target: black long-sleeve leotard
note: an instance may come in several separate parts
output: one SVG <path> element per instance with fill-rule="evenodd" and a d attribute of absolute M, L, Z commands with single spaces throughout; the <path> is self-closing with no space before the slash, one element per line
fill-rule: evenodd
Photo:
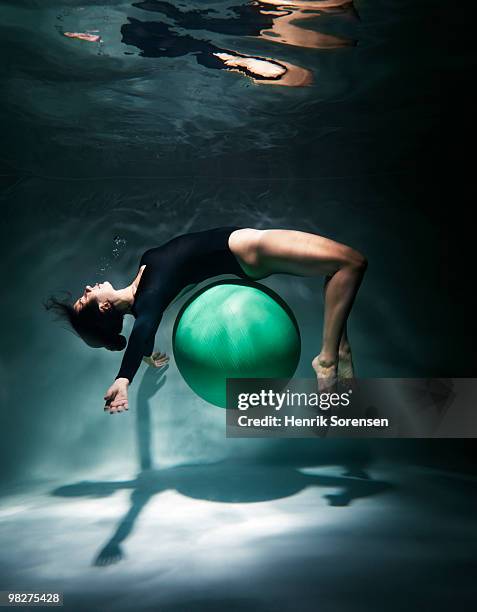
<path fill-rule="evenodd" d="M 131 383 L 140 365 L 142 357 L 152 355 L 155 335 L 165 309 L 176 296 L 188 285 L 198 283 L 208 278 L 223 274 L 233 274 L 243 278 L 248 278 L 228 246 L 228 240 L 231 233 L 240 227 L 222 227 L 209 230 L 181 235 L 158 247 L 147 250 L 142 256 L 139 267 L 145 265 L 135 296 L 132 312 L 136 319 L 128 343 L 117 378 L 127 378 Z"/>

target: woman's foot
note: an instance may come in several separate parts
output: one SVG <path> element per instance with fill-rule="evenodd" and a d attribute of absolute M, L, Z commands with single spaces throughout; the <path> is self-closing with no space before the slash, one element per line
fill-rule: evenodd
<path fill-rule="evenodd" d="M 312 365 L 317 377 L 319 392 L 330 392 L 335 389 L 337 380 L 337 367 L 336 362 L 322 357 L 320 354 L 312 360 Z"/>
<path fill-rule="evenodd" d="M 339 353 L 338 372 L 338 376 L 339 380 L 350 379 L 354 379 L 354 368 L 352 356 L 351 348 L 349 345 L 345 347 L 340 347 Z"/>

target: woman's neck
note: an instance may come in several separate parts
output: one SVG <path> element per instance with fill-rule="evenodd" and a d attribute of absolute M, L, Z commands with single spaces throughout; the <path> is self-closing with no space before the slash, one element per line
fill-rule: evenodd
<path fill-rule="evenodd" d="M 143 272 L 146 266 L 144 265 L 140 267 L 140 268 L 135 278 L 131 284 L 125 288 L 116 290 L 115 298 L 113 304 L 114 308 L 126 314 L 132 314 L 132 308 L 139 283 Z"/>
<path fill-rule="evenodd" d="M 111 301 L 112 305 L 117 311 L 122 312 L 126 314 L 131 313 L 132 307 L 134 303 L 135 289 L 132 284 L 122 289 L 116 289 L 114 297 Z"/>

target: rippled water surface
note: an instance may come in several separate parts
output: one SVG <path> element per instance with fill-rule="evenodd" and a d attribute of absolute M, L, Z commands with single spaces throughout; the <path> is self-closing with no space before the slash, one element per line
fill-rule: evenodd
<path fill-rule="evenodd" d="M 256 173 L 279 176 L 360 174 L 363 164 L 371 173 L 396 163 L 396 154 L 388 143 L 385 160 L 379 149 L 385 137 L 415 131 L 415 126 L 407 126 L 408 115 L 403 105 L 417 102 L 412 87 L 428 75 L 420 73 L 427 60 L 426 40 L 412 38 L 426 17 L 425 3 L 404 22 L 401 10 L 411 10 L 411 3 L 404 3 L 398 11 L 392 3 L 353 3 L 340 0 L 300 0 L 282 7 L 277 1 L 172 3 L 149 0 L 141 2 L 20 2 L 2 3 L 4 56 L 7 60 L 6 102 L 11 113 L 5 127 L 16 134 L 8 160 L 22 160 L 24 170 L 61 174 L 97 174 L 103 169 L 155 175 L 159 167 L 182 175 L 191 162 L 205 161 L 204 171 L 219 176 Z M 261 72 L 273 74 L 267 80 L 246 67 L 229 66 L 217 55 L 229 55 L 232 62 L 257 60 Z M 99 43 L 65 37 L 65 33 L 90 33 Z M 217 155 L 228 165 L 217 172 L 217 165 L 206 163 Z M 424 109 L 414 109 L 426 119 Z M 171 154 L 179 167 L 171 164 Z M 241 169 L 229 167 L 238 162 Z M 409 38 L 403 49 L 402 38 Z"/>
<path fill-rule="evenodd" d="M 172 3 L 150 0 L 139 2 L 75 3 L 28 2 L 2 3 L 5 51 L 9 60 L 8 99 L 16 116 L 34 121 L 38 129 L 51 129 L 49 143 L 70 152 L 93 152 L 93 158 L 112 167 L 134 162 L 134 169 L 149 169 L 172 154 L 184 162 L 192 157 L 207 159 L 212 155 L 240 155 L 252 150 L 268 151 L 297 137 L 321 102 L 338 102 L 355 94 L 355 81 L 363 52 L 355 46 L 365 35 L 360 19 L 352 3 L 339 0 L 304 2 L 300 0 L 282 7 L 276 0 L 265 2 L 220 2 Z M 28 161 L 35 167 L 36 156 L 44 157 L 44 144 L 30 134 Z M 325 121 L 314 137 L 326 135 L 340 128 Z M 67 37 L 87 33 L 91 41 Z M 57 173 L 59 160 L 55 159 L 49 171 Z"/>

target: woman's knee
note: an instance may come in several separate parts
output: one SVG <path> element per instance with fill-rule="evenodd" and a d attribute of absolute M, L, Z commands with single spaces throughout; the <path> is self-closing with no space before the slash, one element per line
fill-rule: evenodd
<path fill-rule="evenodd" d="M 368 261 L 365 255 L 359 251 L 352 248 L 348 247 L 345 253 L 343 264 L 345 266 L 362 274 L 366 271 L 368 265 Z"/>

